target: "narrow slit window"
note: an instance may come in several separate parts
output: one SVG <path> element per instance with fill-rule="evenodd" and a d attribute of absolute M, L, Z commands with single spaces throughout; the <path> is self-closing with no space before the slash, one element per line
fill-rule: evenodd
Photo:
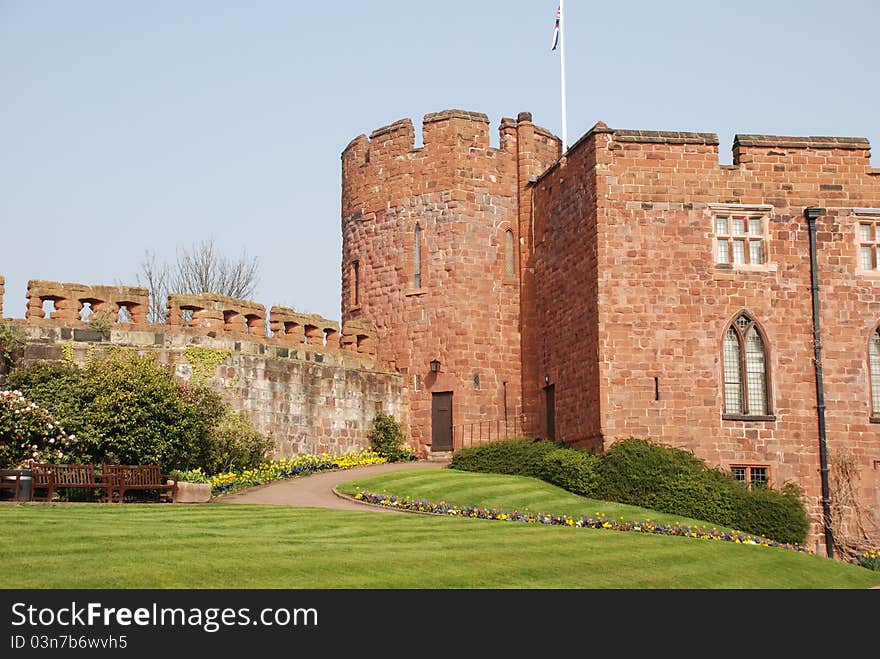
<path fill-rule="evenodd" d="M 514 280 L 516 271 L 515 266 L 515 244 L 513 231 L 510 229 L 506 229 L 504 237 L 505 277 L 508 280 Z"/>
<path fill-rule="evenodd" d="M 417 289 L 422 287 L 421 248 L 421 235 L 422 231 L 420 225 L 417 223 L 414 231 L 413 263 L 414 261 L 413 287 Z"/>
<path fill-rule="evenodd" d="M 357 307 L 360 303 L 359 295 L 360 287 L 360 281 L 359 262 L 358 260 L 354 260 L 351 265 L 351 292 L 352 306 Z"/>

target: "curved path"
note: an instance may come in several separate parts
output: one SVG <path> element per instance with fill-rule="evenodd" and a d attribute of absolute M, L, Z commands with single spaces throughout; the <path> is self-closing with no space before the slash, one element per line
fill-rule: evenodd
<path fill-rule="evenodd" d="M 218 498 L 211 503 L 260 504 L 268 504 L 328 508 L 347 510 L 369 510 L 389 512 L 402 512 L 356 502 L 350 499 L 341 497 L 333 492 L 337 485 L 360 478 L 391 472 L 414 469 L 445 467 L 449 462 L 431 461 L 417 461 L 363 466 L 276 481 Z"/>

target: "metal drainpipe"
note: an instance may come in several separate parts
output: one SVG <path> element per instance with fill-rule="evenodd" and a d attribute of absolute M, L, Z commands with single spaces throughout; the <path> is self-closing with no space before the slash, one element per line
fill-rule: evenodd
<path fill-rule="evenodd" d="M 826 442 L 825 409 L 823 377 L 821 355 L 821 341 L 819 307 L 819 294 L 816 240 L 816 221 L 822 212 L 822 208 L 808 207 L 803 211 L 808 224 L 810 247 L 813 333 L 814 353 L 814 359 L 816 375 L 817 405 L 820 457 L 820 467 L 822 498 L 824 532 L 826 549 L 826 555 L 830 558 L 834 558 L 834 543 L 831 522 L 830 496 Z"/>

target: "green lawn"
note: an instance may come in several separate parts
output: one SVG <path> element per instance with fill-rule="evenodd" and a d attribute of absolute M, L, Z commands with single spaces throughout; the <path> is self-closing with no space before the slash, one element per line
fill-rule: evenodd
<path fill-rule="evenodd" d="M 0 506 L 0 556 L 0 583 L 5 588 L 206 588 L 512 588 L 647 589 L 772 588 L 776 589 L 865 588 L 880 584 L 880 573 L 793 551 L 623 532 L 554 527 L 394 513 L 352 512 L 273 506 L 219 504 L 188 506 L 144 504 L 88 504 L 63 506 Z"/>
<path fill-rule="evenodd" d="M 461 471 L 443 468 L 395 472 L 348 482 L 336 488 L 342 493 L 353 494 L 361 488 L 376 494 L 385 493 L 436 502 L 443 501 L 460 506 L 469 506 L 570 515 L 600 517 L 630 521 L 652 521 L 668 524 L 697 525 L 708 529 L 733 530 L 709 522 L 671 515 L 631 505 L 601 501 L 579 496 L 535 478 Z"/>

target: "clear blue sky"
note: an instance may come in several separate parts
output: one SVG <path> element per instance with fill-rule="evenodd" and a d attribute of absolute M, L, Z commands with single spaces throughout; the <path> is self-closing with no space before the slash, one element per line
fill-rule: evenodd
<path fill-rule="evenodd" d="M 487 113 L 496 138 L 499 119 L 529 110 L 537 123 L 560 135 L 559 54 L 550 50 L 557 0 L 328 2 L 188 0 L 0 0 L 0 275 L 7 277 L 4 316 L 23 317 L 29 278 L 95 284 L 136 284 L 145 250 L 171 262 L 176 250 L 210 238 L 229 256 L 257 256 L 261 274 L 256 301 L 266 305 L 281 304 L 338 320 L 340 313 L 340 152 L 354 137 L 402 118 L 453 108 Z M 877 62 L 880 4 L 873 0 L 603 2 L 567 0 L 566 35 L 569 142 L 574 141 L 600 119 L 613 128 L 715 132 L 720 136 L 721 161 L 728 163 L 734 133 L 867 137 L 880 149 L 880 91 Z"/>

